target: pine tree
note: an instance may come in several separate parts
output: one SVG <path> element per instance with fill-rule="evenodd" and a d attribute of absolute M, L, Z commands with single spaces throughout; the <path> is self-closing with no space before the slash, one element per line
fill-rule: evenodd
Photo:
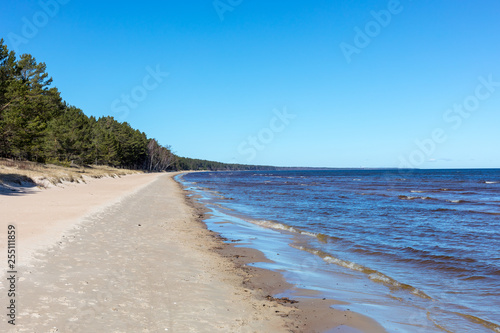
<path fill-rule="evenodd" d="M 43 150 L 45 130 L 50 119 L 59 114 L 62 110 L 62 103 L 59 93 L 56 88 L 49 88 L 52 80 L 45 71 L 47 66 L 43 63 L 37 64 L 35 58 L 27 54 L 23 54 L 18 62 L 16 63 L 14 71 L 15 75 L 13 80 L 10 80 L 5 93 L 6 103 L 4 106 L 2 117 L 3 125 L 3 132 L 12 157 L 41 161 L 45 160 L 45 155 Z"/>
<path fill-rule="evenodd" d="M 80 165 L 92 163 L 91 130 L 91 124 L 90 120 L 80 109 L 73 107 L 66 107 L 61 115 L 52 119 L 48 124 L 45 139 L 45 149 L 48 160 L 54 162 L 69 162 Z"/>
<path fill-rule="evenodd" d="M 16 64 L 15 54 L 13 51 L 9 51 L 6 45 L 4 45 L 4 40 L 0 38 L 0 156 L 7 156 L 11 155 L 11 150 L 7 136 L 5 118 L 6 109 L 10 104 L 6 94 L 9 89 L 9 86 L 15 78 Z"/>

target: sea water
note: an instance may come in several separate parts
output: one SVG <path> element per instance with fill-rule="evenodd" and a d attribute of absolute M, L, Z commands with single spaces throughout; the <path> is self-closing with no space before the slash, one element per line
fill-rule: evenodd
<path fill-rule="evenodd" d="M 209 172 L 185 174 L 177 178 L 211 209 L 211 217 L 206 220 L 208 227 L 235 243 L 259 249 L 274 263 L 256 264 L 260 267 L 281 271 L 287 280 L 298 287 L 317 291 L 317 297 L 329 297 L 349 304 L 337 308 L 348 308 L 375 319 L 390 332 L 500 332 L 500 170 L 329 170 L 238 172 Z M 294 297 L 293 290 L 287 295 Z"/>

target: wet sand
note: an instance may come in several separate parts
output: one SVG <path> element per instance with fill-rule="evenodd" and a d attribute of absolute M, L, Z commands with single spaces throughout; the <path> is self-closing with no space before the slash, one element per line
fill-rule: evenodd
<path fill-rule="evenodd" d="M 9 325 L 5 314 L 0 323 L 1 331 L 12 332 L 317 332 L 329 330 L 333 332 L 385 332 L 379 325 L 367 318 L 350 312 L 329 309 L 330 300 L 291 303 L 286 300 L 276 300 L 271 296 L 290 287 L 278 273 L 245 266 L 246 263 L 266 260 L 259 251 L 233 247 L 224 243 L 217 235 L 207 230 L 202 222 L 203 208 L 188 200 L 179 185 L 173 181 L 172 174 L 142 174 L 94 181 L 88 184 L 70 185 L 63 189 L 33 190 L 29 193 L 0 197 L 1 225 L 1 253 L 6 253 L 7 224 L 16 225 L 17 237 L 16 326 Z M 2 307 L 8 305 L 6 276 L 7 264 L 6 259 L 1 266 L 0 303 Z"/>

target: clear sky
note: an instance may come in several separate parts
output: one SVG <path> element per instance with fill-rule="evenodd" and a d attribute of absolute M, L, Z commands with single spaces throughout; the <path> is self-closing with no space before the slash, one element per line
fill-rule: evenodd
<path fill-rule="evenodd" d="M 169 1 L 18 0 L 2 2 L 0 14 L 0 35 L 17 54 L 30 53 L 40 62 L 44 62 L 64 100 L 92 116 L 112 115 L 155 138 L 181 156 L 229 162 L 290 166 L 343 167 L 391 167 L 406 166 L 428 168 L 500 167 L 500 2 L 493 0 L 474 1 L 396 0 L 307 0 L 215 0 Z"/>

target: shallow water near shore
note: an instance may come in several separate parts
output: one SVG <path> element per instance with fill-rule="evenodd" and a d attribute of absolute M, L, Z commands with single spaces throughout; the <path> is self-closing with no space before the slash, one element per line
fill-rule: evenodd
<path fill-rule="evenodd" d="M 341 309 L 347 308 L 375 319 L 390 332 L 500 332 L 498 308 L 500 308 L 500 170 L 423 170 L 403 172 L 396 170 L 335 170 L 331 171 L 213 172 L 187 174 L 177 178 L 183 185 L 196 193 L 212 212 L 206 222 L 208 227 L 239 246 L 253 247 L 261 251 L 274 263 L 258 263 L 259 267 L 281 271 L 287 280 L 298 287 L 316 291 L 314 297 L 335 299 L 348 304 L 332 306 Z M 290 290 L 284 296 L 299 298 L 304 296 L 302 291 Z"/>

